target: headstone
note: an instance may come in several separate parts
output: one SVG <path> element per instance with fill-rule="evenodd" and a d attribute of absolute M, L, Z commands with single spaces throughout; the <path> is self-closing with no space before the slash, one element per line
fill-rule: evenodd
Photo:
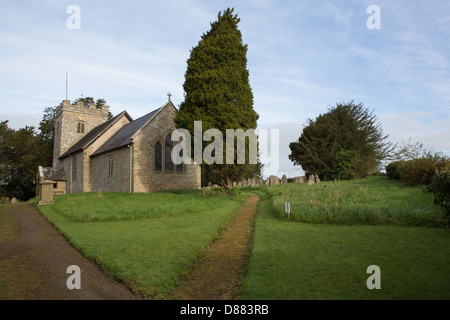
<path fill-rule="evenodd" d="M 11 200 L 12 205 L 13 204 L 16 204 L 18 202 L 16 198 L 14 196 Z"/>
<path fill-rule="evenodd" d="M 278 185 L 280 183 L 278 177 L 272 175 L 272 176 L 269 177 L 269 185 L 271 186 Z"/>
<path fill-rule="evenodd" d="M 284 174 L 281 179 L 281 183 L 283 184 L 287 184 L 287 176 Z"/>
<path fill-rule="evenodd" d="M 5 203 L 9 203 L 10 202 L 10 198 L 8 197 L 5 198 Z"/>
<path fill-rule="evenodd" d="M 315 179 L 313 175 L 310 175 L 308 181 L 308 185 L 311 185 L 315 183 Z"/>
<path fill-rule="evenodd" d="M 212 182 L 210 181 L 209 180 L 208 187 L 212 187 Z"/>
<path fill-rule="evenodd" d="M 320 180 L 318 175 L 316 173 L 315 177 L 315 181 L 316 183 L 320 183 Z"/>

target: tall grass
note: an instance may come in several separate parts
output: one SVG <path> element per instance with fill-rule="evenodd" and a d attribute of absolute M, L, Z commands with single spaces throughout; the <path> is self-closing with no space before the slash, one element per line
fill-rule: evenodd
<path fill-rule="evenodd" d="M 52 208 L 59 214 L 70 221 L 77 222 L 98 222 L 131 220 L 138 219 L 157 218 L 204 212 L 208 210 L 213 210 L 221 207 L 231 200 L 228 198 L 210 198 L 206 199 L 200 196 L 200 191 L 194 192 L 162 192 L 147 194 L 100 193 L 69 194 L 62 196 L 54 196 L 55 202 Z"/>
<path fill-rule="evenodd" d="M 309 186 L 305 184 L 301 185 L 290 184 L 281 186 L 269 192 L 275 193 L 272 199 L 273 212 L 280 218 L 288 220 L 288 216 L 285 212 L 285 202 L 290 202 L 290 209 L 289 220 L 313 223 L 338 224 L 352 225 L 356 224 L 383 225 L 440 226 L 442 217 L 440 210 L 433 205 L 433 196 L 424 194 L 422 186 L 413 187 L 407 186 L 401 182 L 389 180 L 385 177 L 373 177 L 365 179 L 332 183 L 322 183 Z"/>

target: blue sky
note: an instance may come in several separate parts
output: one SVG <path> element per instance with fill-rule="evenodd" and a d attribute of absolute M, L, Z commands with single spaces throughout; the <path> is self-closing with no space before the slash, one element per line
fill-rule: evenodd
<path fill-rule="evenodd" d="M 239 27 L 248 46 L 248 66 L 254 98 L 254 107 L 260 116 L 257 128 L 280 129 L 280 164 L 278 175 L 296 176 L 304 173 L 288 160 L 289 143 L 298 138 L 308 118 L 314 118 L 339 102 L 356 101 L 373 110 L 391 142 L 420 141 L 428 149 L 450 153 L 450 2 L 446 0 L 436 1 L 363 1 L 273 1 L 269 0 L 213 1 L 107 1 L 11 1 L 1 0 L 0 9 L 0 120 L 10 120 L 10 126 L 17 129 L 26 125 L 38 126 L 44 107 L 58 105 L 65 97 L 65 73 L 69 71 L 69 101 L 84 95 L 106 99 L 114 115 L 126 109 L 132 117 L 137 118 L 163 105 L 167 100 L 167 93 L 171 92 L 173 102 L 177 105 L 183 101 L 183 82 L 190 50 L 216 19 L 219 11 L 233 6 L 241 19 Z M 378 5 L 381 13 L 381 29 L 370 30 L 365 23 L 372 14 L 365 12 L 370 5 Z M 80 29 L 68 30 L 66 22 L 70 15 L 66 11 L 71 4 L 80 7 Z"/>

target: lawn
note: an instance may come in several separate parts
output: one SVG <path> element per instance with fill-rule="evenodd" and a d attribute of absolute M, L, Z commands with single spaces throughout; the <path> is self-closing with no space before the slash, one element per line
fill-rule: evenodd
<path fill-rule="evenodd" d="M 450 260 L 450 232 L 442 222 L 442 214 L 433 203 L 433 197 L 422 193 L 423 187 L 410 187 L 396 181 L 377 177 L 337 183 L 321 183 L 313 186 L 288 184 L 270 187 L 244 188 L 235 193 L 245 197 L 255 192 L 261 197 L 260 210 L 256 223 L 249 264 L 246 269 L 241 291 L 243 299 L 299 300 L 304 299 L 450 299 L 450 277 L 448 271 Z M 104 270 L 126 283 L 136 291 L 142 292 L 155 299 L 165 299 L 182 274 L 187 272 L 200 253 L 244 202 L 228 197 L 215 197 L 215 192 L 183 191 L 145 194 L 96 193 L 76 194 L 55 197 L 55 205 L 37 207 L 84 255 L 98 263 Z M 369 276 L 366 271 L 370 265 L 379 265 L 381 272 L 381 290 L 369 290 L 365 284 Z M 291 202 L 291 212 L 289 218 L 284 212 L 284 201 Z"/>
<path fill-rule="evenodd" d="M 258 188 L 261 199 L 259 216 L 256 222 L 251 256 L 242 287 L 243 299 L 274 299 L 278 300 L 327 299 L 450 299 L 450 278 L 448 266 L 450 262 L 450 232 L 445 228 L 406 226 L 401 224 L 436 225 L 435 220 L 443 217 L 436 212 L 431 199 L 425 199 L 418 190 L 383 178 L 374 178 L 349 182 L 338 182 L 335 189 L 344 194 L 338 206 L 349 207 L 351 212 L 342 211 L 334 216 L 331 210 L 329 218 L 321 211 L 328 206 L 322 203 L 323 192 L 334 190 L 328 188 L 322 192 L 325 183 L 312 186 L 300 185 L 288 185 Z M 372 265 L 380 266 L 381 273 L 381 290 L 368 290 L 366 283 L 368 277 L 367 268 Z M 290 221 L 279 207 L 281 202 L 287 199 L 291 201 Z M 301 203 L 308 212 L 308 223 L 300 222 L 305 215 L 297 208 Z M 314 197 L 315 211 L 308 207 L 308 195 Z M 405 208 L 411 208 L 410 201 L 422 210 L 411 210 L 409 216 Z M 364 212 L 363 219 L 357 214 L 356 205 Z M 375 219 L 367 219 L 370 213 L 381 215 Z M 396 212 L 396 220 L 385 219 Z M 377 209 L 377 201 L 382 209 Z M 382 195 L 380 189 L 387 191 Z M 367 199 L 366 205 L 361 198 Z M 310 223 L 318 220 L 322 223 Z M 416 202 L 417 196 L 422 200 Z"/>
<path fill-rule="evenodd" d="M 203 198 L 199 192 L 163 192 L 147 194 L 129 194 L 107 193 L 74 194 L 55 197 L 55 205 L 38 206 L 42 214 L 78 249 L 87 257 L 95 261 L 107 272 L 130 286 L 133 290 L 144 293 L 149 297 L 157 299 L 167 294 L 183 273 L 187 272 L 189 266 L 206 245 L 214 238 L 218 231 L 241 205 L 242 201 L 231 198 Z"/>

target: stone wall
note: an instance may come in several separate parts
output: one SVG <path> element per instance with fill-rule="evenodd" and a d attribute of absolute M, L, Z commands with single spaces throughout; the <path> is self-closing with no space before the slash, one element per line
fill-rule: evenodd
<path fill-rule="evenodd" d="M 83 192 L 99 191 L 97 186 L 96 188 L 96 184 L 100 183 L 101 184 L 100 188 L 105 187 L 104 182 L 106 181 L 102 180 L 96 183 L 96 176 L 98 177 L 94 166 L 95 158 L 90 157 L 94 152 L 106 142 L 126 124 L 130 123 L 128 117 L 124 114 L 97 139 L 88 146 L 85 150 L 84 165 L 83 188 Z M 104 166 L 106 162 L 102 158 L 102 160 L 98 162 L 97 168 Z M 115 159 L 114 166 L 120 166 Z M 122 155 L 121 155 L 120 151 L 117 157 L 120 159 Z M 127 161 L 127 167 L 129 164 L 129 158 Z M 118 188 L 123 189 L 123 185 Z M 111 187 L 106 187 L 109 189 Z"/>
<path fill-rule="evenodd" d="M 127 193 L 130 192 L 130 147 L 122 147 L 122 148 L 101 154 L 91 159 L 91 175 L 94 181 L 92 191 L 99 192 L 123 192 Z M 109 175 L 108 169 L 110 158 L 112 159 L 112 164 L 113 168 L 112 175 Z"/>
<path fill-rule="evenodd" d="M 181 172 L 164 170 L 164 138 L 176 128 L 173 119 L 176 114 L 176 110 L 170 103 L 155 116 L 149 125 L 143 127 L 136 136 L 133 141 L 133 192 L 149 192 L 165 190 L 188 189 L 199 189 L 201 186 L 201 171 L 199 165 L 189 165 L 183 164 L 183 169 Z M 155 171 L 155 142 L 161 141 L 163 147 L 162 151 L 163 157 L 163 171 Z"/>
<path fill-rule="evenodd" d="M 66 193 L 78 193 L 83 192 L 83 188 L 84 156 L 83 151 L 81 151 L 76 153 L 69 157 L 66 157 L 59 162 L 59 167 L 64 169 L 66 176 L 67 181 L 66 186 Z"/>

